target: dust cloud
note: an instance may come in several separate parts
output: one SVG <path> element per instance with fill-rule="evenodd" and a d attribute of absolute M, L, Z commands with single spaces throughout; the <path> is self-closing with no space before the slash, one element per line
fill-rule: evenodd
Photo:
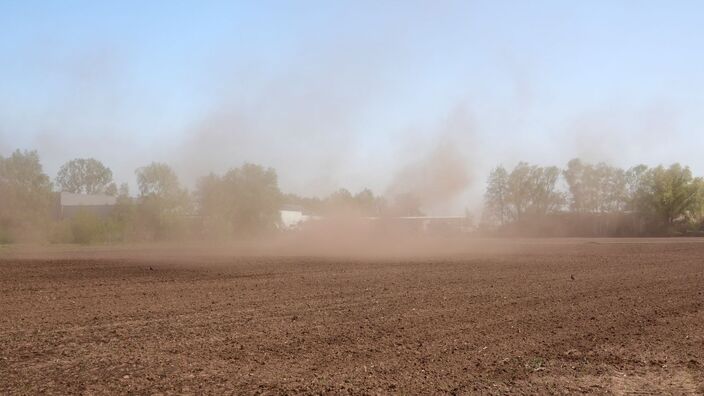
<path fill-rule="evenodd" d="M 644 162 L 653 164 L 670 162 L 675 142 L 682 138 L 681 132 L 683 124 L 682 115 L 673 104 L 661 100 L 651 102 L 641 106 L 633 106 L 617 105 L 607 109 L 599 109 L 582 113 L 571 118 L 562 128 L 566 132 L 560 142 L 559 151 L 590 162 L 603 162 L 623 166 L 638 162 Z"/>
<path fill-rule="evenodd" d="M 142 48 L 140 40 L 117 40 L 111 35 L 96 35 L 95 40 L 62 37 L 59 25 L 26 41 L 28 47 L 4 59 L 22 74 L 7 92 L 25 92 L 27 97 L 0 96 L 0 154 L 5 156 L 15 149 L 38 149 L 47 175 L 53 180 L 61 164 L 75 158 L 96 157 L 112 170 L 117 184 L 127 183 L 136 190 L 134 170 L 155 161 L 172 165 L 182 185 L 194 192 L 199 178 L 213 172 L 220 174 L 248 162 L 276 169 L 281 192 L 322 198 L 341 188 L 356 192 L 368 188 L 392 202 L 398 195 L 414 195 L 427 215 L 461 215 L 468 209 L 479 217 L 487 174 L 498 164 L 510 168 L 520 161 L 541 165 L 562 165 L 574 157 L 621 166 L 681 162 L 690 165 L 694 173 L 702 174 L 701 135 L 684 133 L 701 125 L 694 101 L 667 87 L 631 97 L 605 88 L 594 105 L 591 87 L 566 83 L 581 80 L 575 65 L 546 60 L 570 61 L 571 48 L 546 47 L 550 57 L 537 56 L 521 45 L 523 34 L 510 36 L 514 21 L 542 39 L 558 37 L 565 25 L 533 30 L 522 14 L 500 6 L 498 22 L 483 26 L 486 10 L 449 3 L 430 7 L 422 1 L 402 4 L 361 4 L 345 7 L 314 7 L 323 17 L 282 27 L 265 46 L 262 32 L 278 21 L 266 10 L 259 16 L 264 24 L 240 32 L 214 33 L 194 48 L 163 45 L 177 41 L 168 35 Z M 168 32 L 205 33 L 175 23 Z M 604 82 L 621 76 L 619 69 L 603 69 Z M 33 91 L 20 89 L 36 80 L 46 85 Z M 151 23 L 153 9 L 140 16 Z M 64 20 L 67 27 L 83 25 Z"/>
<path fill-rule="evenodd" d="M 387 190 L 387 195 L 392 197 L 404 194 L 410 194 L 418 199 L 422 208 L 433 208 L 444 204 L 466 190 L 472 180 L 466 160 L 459 151 L 451 142 L 440 144 L 418 161 L 410 164 L 401 169 L 395 176 Z"/>

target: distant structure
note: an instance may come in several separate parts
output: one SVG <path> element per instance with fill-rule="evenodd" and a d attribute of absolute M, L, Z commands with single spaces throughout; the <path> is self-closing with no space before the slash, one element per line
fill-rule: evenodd
<path fill-rule="evenodd" d="M 297 229 L 304 223 L 310 219 L 310 215 L 304 214 L 304 211 L 302 207 L 297 205 L 283 205 L 280 210 L 280 218 L 281 220 L 280 225 L 282 229 L 289 230 L 293 230 Z"/>
<path fill-rule="evenodd" d="M 408 232 L 433 235 L 450 235 L 465 234 L 474 231 L 474 226 L 470 218 L 463 216 L 402 216 L 398 217 L 370 217 L 366 219 L 376 222 L 381 226 L 400 232 Z"/>
<path fill-rule="evenodd" d="M 56 214 L 59 219 L 69 219 L 75 217 L 78 213 L 85 212 L 91 213 L 101 217 L 107 217 L 112 211 L 117 202 L 117 198 L 113 196 L 101 194 L 80 194 L 65 192 L 60 192 L 57 196 Z"/>
<path fill-rule="evenodd" d="M 467 216 L 361 216 L 356 219 L 367 222 L 378 228 L 382 228 L 389 232 L 414 233 L 436 235 L 454 235 L 471 233 L 476 230 L 471 218 Z M 334 223 L 336 219 L 334 216 L 330 218 L 306 213 L 302 206 L 294 205 L 284 205 L 279 210 L 280 216 L 279 229 L 286 230 L 299 230 L 307 226 L 310 222 L 330 220 Z"/>
<path fill-rule="evenodd" d="M 474 227 L 470 219 L 465 216 L 406 216 L 402 217 L 392 218 L 392 221 L 409 226 L 423 233 L 438 234 L 446 234 L 467 233 L 473 231 Z"/>

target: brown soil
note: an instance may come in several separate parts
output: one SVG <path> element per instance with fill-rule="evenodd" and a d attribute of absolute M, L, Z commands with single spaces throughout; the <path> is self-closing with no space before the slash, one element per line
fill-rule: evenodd
<path fill-rule="evenodd" d="M 487 249 L 447 256 L 406 258 L 345 258 L 208 255 L 184 254 L 131 256 L 125 253 L 55 254 L 55 258 L 4 254 L 0 260 L 0 394 L 251 393 L 358 393 L 609 394 L 704 394 L 704 244 L 696 240 L 639 241 L 635 240 L 543 240 L 531 242 L 486 242 Z"/>

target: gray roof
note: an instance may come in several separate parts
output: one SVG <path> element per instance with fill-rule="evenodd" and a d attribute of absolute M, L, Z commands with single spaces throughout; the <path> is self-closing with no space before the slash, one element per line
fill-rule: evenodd
<path fill-rule="evenodd" d="M 103 194 L 80 194 L 65 192 L 60 192 L 60 206 L 111 206 L 115 205 L 117 201 L 116 197 Z"/>

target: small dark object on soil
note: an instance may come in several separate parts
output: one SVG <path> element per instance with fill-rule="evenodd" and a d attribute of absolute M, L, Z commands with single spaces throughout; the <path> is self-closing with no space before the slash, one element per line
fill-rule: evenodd
<path fill-rule="evenodd" d="M 570 276 L 571 280 L 575 280 L 575 279 L 574 275 L 571 274 Z"/>

